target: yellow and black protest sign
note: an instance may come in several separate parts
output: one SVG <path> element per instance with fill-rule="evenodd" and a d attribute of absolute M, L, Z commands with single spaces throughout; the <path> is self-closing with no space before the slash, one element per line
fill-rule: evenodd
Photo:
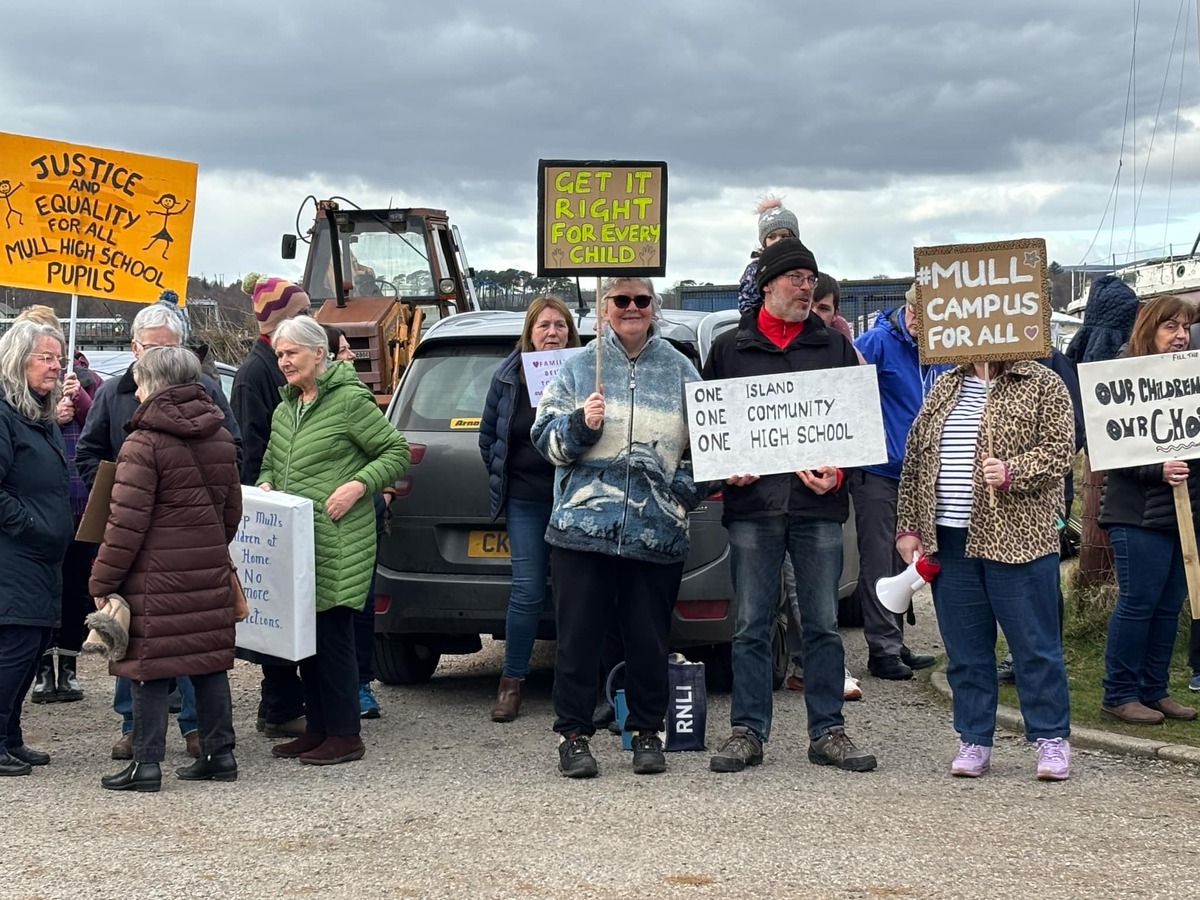
<path fill-rule="evenodd" d="M 540 160 L 538 179 L 538 242 L 537 273 L 541 277 L 601 275 L 661 276 L 665 274 L 666 240 L 667 166 L 666 162 Z"/>
<path fill-rule="evenodd" d="M 1051 311 L 1045 240 L 1038 238 L 985 243 L 916 247 L 914 251 L 919 340 L 919 357 L 922 364 L 982 362 L 1041 358 L 1050 355 L 1051 343 L 1050 325 Z"/>
<path fill-rule="evenodd" d="M 10 286 L 139 302 L 154 302 L 167 287 L 185 297 L 195 206 L 197 164 L 0 132 L 0 282 Z"/>

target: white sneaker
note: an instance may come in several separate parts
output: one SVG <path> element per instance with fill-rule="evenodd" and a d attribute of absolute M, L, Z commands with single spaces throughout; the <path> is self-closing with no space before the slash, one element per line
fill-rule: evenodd
<path fill-rule="evenodd" d="M 856 701 L 862 699 L 862 692 L 859 681 L 852 676 L 847 669 L 844 669 L 844 701 Z"/>

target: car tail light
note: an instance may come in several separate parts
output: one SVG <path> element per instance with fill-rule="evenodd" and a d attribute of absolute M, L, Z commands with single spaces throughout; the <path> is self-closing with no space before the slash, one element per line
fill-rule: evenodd
<path fill-rule="evenodd" d="M 380 594 L 378 593 L 374 595 L 374 609 L 376 615 L 387 613 L 390 606 L 390 602 L 391 598 L 389 594 Z"/>
<path fill-rule="evenodd" d="M 396 497 L 405 497 L 410 493 L 412 485 L 412 478 L 409 476 L 403 476 L 394 482 L 393 486 Z"/>
<path fill-rule="evenodd" d="M 722 490 L 719 489 L 706 497 L 707 501 L 708 500 L 719 502 L 723 502 L 723 495 Z"/>
<path fill-rule="evenodd" d="M 422 461 L 428 445 L 417 443 L 409 443 L 409 453 L 410 457 L 409 462 L 410 465 L 417 465 Z"/>
<path fill-rule="evenodd" d="M 704 619 L 721 619 L 727 616 L 730 602 L 726 599 L 719 600 L 681 600 L 676 603 L 676 610 L 681 618 L 693 620 Z"/>

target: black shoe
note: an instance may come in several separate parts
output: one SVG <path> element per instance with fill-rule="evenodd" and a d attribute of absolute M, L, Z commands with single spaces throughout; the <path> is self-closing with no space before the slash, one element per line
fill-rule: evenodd
<path fill-rule="evenodd" d="M 615 723 L 615 711 L 612 705 L 606 699 L 597 705 L 593 714 L 593 727 L 598 731 L 606 729 L 610 725 Z"/>
<path fill-rule="evenodd" d="M 48 765 L 52 759 L 48 753 L 34 749 L 23 744 L 15 748 L 7 748 L 8 755 L 22 762 L 32 766 L 41 766 Z"/>
<path fill-rule="evenodd" d="M 633 770 L 635 774 L 655 774 L 665 772 L 667 767 L 662 741 L 655 732 L 640 732 L 632 737 L 633 763 Z"/>
<path fill-rule="evenodd" d="M 874 770 L 877 764 L 875 757 L 857 748 L 842 727 L 835 727 L 815 741 L 811 742 L 808 751 L 808 759 L 814 764 L 831 766 L 850 771 L 862 772 Z"/>
<path fill-rule="evenodd" d="M 201 781 L 208 780 L 226 782 L 236 781 L 238 775 L 237 764 L 232 752 L 226 751 L 222 753 L 210 756 L 203 756 L 189 766 L 177 768 L 174 775 L 181 780 L 190 781 Z"/>
<path fill-rule="evenodd" d="M 997 664 L 997 679 L 999 684 L 1016 684 L 1015 672 L 1012 655 L 1007 653 L 1004 658 Z"/>
<path fill-rule="evenodd" d="M 31 765 L 13 756 L 9 753 L 5 751 L 0 751 L 0 777 L 7 776 L 14 776 L 29 775 L 32 771 Z"/>
<path fill-rule="evenodd" d="M 42 656 L 32 689 L 30 693 L 31 703 L 40 704 L 58 701 L 54 669 L 53 654 L 47 653 Z"/>
<path fill-rule="evenodd" d="M 161 769 L 159 764 L 149 762 L 143 763 L 133 762 L 121 772 L 101 778 L 101 786 L 106 789 L 113 790 L 131 790 L 139 792 L 159 792 L 161 785 Z"/>
<path fill-rule="evenodd" d="M 559 746 L 559 770 L 565 776 L 571 778 L 588 778 L 598 776 L 598 766 L 590 751 L 588 736 L 578 735 L 571 736 L 567 735 Z"/>
<path fill-rule="evenodd" d="M 906 646 L 901 645 L 900 660 L 911 669 L 915 671 L 925 669 L 933 666 L 936 660 L 934 656 L 923 654 L 915 654 Z"/>
<path fill-rule="evenodd" d="M 913 678 L 913 670 L 901 660 L 899 655 L 870 657 L 868 661 L 868 670 L 873 676 L 887 680 L 907 680 Z"/>
<path fill-rule="evenodd" d="M 710 758 L 710 770 L 714 772 L 741 772 L 748 766 L 756 766 L 761 764 L 763 759 L 762 743 L 756 735 L 744 726 L 735 726 L 732 730 L 731 736 L 724 741 L 716 754 Z"/>
<path fill-rule="evenodd" d="M 68 702 L 79 701 L 83 699 L 83 691 L 77 676 L 77 657 L 64 655 L 60 650 L 58 658 L 57 701 L 62 702 Z"/>

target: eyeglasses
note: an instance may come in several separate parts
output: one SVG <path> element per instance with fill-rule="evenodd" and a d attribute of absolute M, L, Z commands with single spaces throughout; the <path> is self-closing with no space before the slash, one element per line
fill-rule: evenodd
<path fill-rule="evenodd" d="M 58 356 L 46 353 L 35 353 L 30 355 L 32 359 L 37 360 L 47 365 L 57 362 L 60 367 L 65 367 L 68 361 L 66 357 Z"/>
<path fill-rule="evenodd" d="M 794 286 L 802 286 L 815 287 L 817 283 L 817 277 L 811 274 L 807 275 L 803 275 L 792 273 L 785 273 L 785 277 L 787 277 Z"/>
<path fill-rule="evenodd" d="M 637 296 L 621 295 L 613 295 L 607 298 L 615 306 L 620 309 L 627 309 L 631 303 L 635 304 L 638 309 L 646 309 L 651 305 L 653 298 L 649 295 L 642 294 Z"/>

